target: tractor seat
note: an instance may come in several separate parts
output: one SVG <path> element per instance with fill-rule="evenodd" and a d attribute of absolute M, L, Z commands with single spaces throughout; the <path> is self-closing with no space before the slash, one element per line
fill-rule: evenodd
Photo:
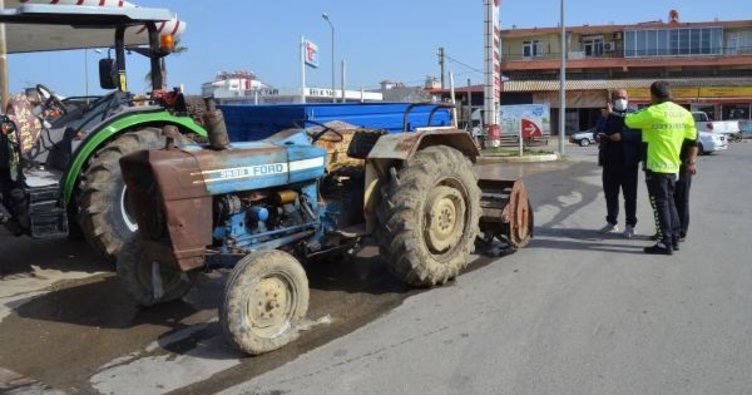
<path fill-rule="evenodd" d="M 35 145 L 40 137 L 42 128 L 41 122 L 33 112 L 33 106 L 26 94 L 21 93 L 13 96 L 9 101 L 6 109 L 6 113 L 14 122 L 18 130 L 18 135 L 20 139 L 19 143 L 22 155 L 27 156 L 28 154 Z"/>

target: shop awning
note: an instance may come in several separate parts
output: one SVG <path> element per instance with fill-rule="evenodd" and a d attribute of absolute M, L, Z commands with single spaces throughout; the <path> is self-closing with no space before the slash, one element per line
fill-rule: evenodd
<path fill-rule="evenodd" d="M 684 79 L 664 79 L 671 84 L 675 99 L 683 101 L 717 100 L 721 101 L 738 100 L 752 100 L 752 81 L 748 78 L 702 78 L 694 79 L 686 78 Z M 621 80 L 566 80 L 566 91 L 606 91 L 623 88 L 627 90 L 631 100 L 650 100 L 649 87 L 657 79 L 625 79 Z M 502 92 L 509 93 L 519 92 L 532 93 L 559 92 L 559 80 L 510 80 L 503 83 Z"/>

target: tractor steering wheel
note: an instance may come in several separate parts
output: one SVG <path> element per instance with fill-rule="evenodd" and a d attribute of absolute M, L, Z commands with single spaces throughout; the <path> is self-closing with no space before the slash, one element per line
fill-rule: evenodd
<path fill-rule="evenodd" d="M 37 84 L 36 89 L 39 94 L 42 101 L 43 107 L 47 110 L 53 110 L 63 115 L 68 112 L 64 104 L 50 89 L 45 86 L 41 84 Z"/>

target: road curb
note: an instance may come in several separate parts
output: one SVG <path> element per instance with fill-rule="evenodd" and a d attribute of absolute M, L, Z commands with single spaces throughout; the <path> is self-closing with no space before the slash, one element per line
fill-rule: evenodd
<path fill-rule="evenodd" d="M 548 154 L 525 155 L 521 157 L 517 156 L 513 156 L 493 154 L 483 154 L 479 157 L 478 162 L 483 163 L 522 163 L 549 162 L 561 160 L 559 153 L 552 153 Z"/>

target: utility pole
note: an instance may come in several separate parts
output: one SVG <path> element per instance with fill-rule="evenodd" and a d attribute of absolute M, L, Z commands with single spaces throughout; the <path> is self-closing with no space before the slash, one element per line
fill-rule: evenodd
<path fill-rule="evenodd" d="M 452 71 L 449 72 L 450 94 L 452 109 L 453 126 L 456 130 L 458 127 L 457 113 L 456 102 L 455 90 L 454 79 L 454 75 Z"/>
<path fill-rule="evenodd" d="M 467 121 L 466 125 L 468 130 L 472 130 L 472 99 L 471 80 L 469 77 L 467 80 L 467 105 L 468 103 L 467 112 Z"/>
<path fill-rule="evenodd" d="M 445 90 L 445 51 L 444 47 L 439 47 L 437 52 L 438 58 L 438 63 L 440 67 L 440 76 L 441 88 Z"/>
<path fill-rule="evenodd" d="M 1 97 L 2 105 L 1 110 L 4 111 L 7 105 L 9 98 L 9 94 L 7 66 L 7 48 L 5 24 L 0 22 L 0 71 Z M 4 0 L 0 0 L 0 9 L 5 9 Z"/>
<path fill-rule="evenodd" d="M 332 99 L 333 103 L 337 103 L 336 96 L 336 74 L 335 51 L 335 28 L 331 20 L 330 16 L 326 13 L 322 13 L 322 17 L 329 25 L 331 29 L 331 63 L 332 71 L 331 69 Z"/>
<path fill-rule="evenodd" d="M 346 65 L 345 60 L 341 60 L 341 93 L 342 91 L 341 101 L 342 103 L 346 103 Z"/>
<path fill-rule="evenodd" d="M 304 36 L 301 35 L 299 48 L 300 66 L 301 77 L 300 82 L 300 103 L 306 104 L 306 65 L 305 60 L 306 42 Z"/>
<path fill-rule="evenodd" d="M 560 15 L 561 37 L 561 58 L 560 81 L 560 94 L 559 117 L 559 142 L 558 146 L 560 155 L 564 155 L 565 126 L 566 120 L 566 61 L 567 55 L 565 19 L 564 15 L 565 7 L 565 0 L 560 0 Z"/>

